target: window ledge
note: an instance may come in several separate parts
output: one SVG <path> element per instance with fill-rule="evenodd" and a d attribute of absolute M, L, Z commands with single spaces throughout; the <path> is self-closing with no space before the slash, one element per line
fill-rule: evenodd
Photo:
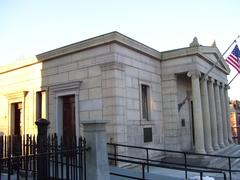
<path fill-rule="evenodd" d="M 140 120 L 140 125 L 154 125 L 154 121 L 150 120 Z"/>

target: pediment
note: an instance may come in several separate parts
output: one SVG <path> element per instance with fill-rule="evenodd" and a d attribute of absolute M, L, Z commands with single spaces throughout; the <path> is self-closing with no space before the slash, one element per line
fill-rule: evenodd
<path fill-rule="evenodd" d="M 200 49 L 200 53 L 204 58 L 206 60 L 211 64 L 214 65 L 215 63 L 217 68 L 218 68 L 227 74 L 231 73 L 230 72 L 230 69 L 228 65 L 220 52 L 217 47 L 201 47 Z M 218 60 L 218 64 L 217 62 Z"/>

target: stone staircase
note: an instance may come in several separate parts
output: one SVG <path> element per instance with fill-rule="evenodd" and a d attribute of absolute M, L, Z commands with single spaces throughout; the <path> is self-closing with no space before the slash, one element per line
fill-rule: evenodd
<path fill-rule="evenodd" d="M 235 157 L 239 157 L 239 158 L 231 158 L 231 165 L 232 169 L 239 169 L 240 171 L 240 149 L 240 145 L 234 144 L 232 144 L 228 146 L 215 152 L 214 155 L 221 155 Z M 229 162 L 227 158 L 210 158 L 209 165 L 209 166 L 219 168 L 228 168 L 229 164 Z"/>
<path fill-rule="evenodd" d="M 188 165 L 197 166 L 207 167 L 212 168 L 224 169 L 228 169 L 229 167 L 229 163 L 228 158 L 218 157 L 205 156 L 193 155 L 189 156 L 188 154 Z M 240 170 L 240 150 L 240 145 L 234 144 L 233 144 L 214 152 L 213 155 L 220 155 L 234 157 L 239 157 L 239 158 L 231 158 L 231 169 L 234 170 Z M 180 164 L 184 163 L 184 159 L 181 157 L 166 157 L 163 159 L 163 162 L 171 162 L 180 163 Z M 240 173 L 237 172 L 237 173 L 232 172 L 232 180 L 240 180 Z M 218 180 L 222 179 L 222 174 L 215 173 L 214 176 L 214 178 Z M 229 173 L 226 172 L 227 177 L 229 180 Z M 212 175 L 213 175 L 213 174 L 209 174 Z"/>
<path fill-rule="evenodd" d="M 240 145 L 234 144 L 232 144 L 228 146 L 213 153 L 215 155 L 221 155 L 233 157 L 239 157 L 239 158 L 231 158 L 231 169 L 234 170 L 240 170 L 240 150 Z M 228 158 L 208 157 L 210 158 L 205 158 L 208 159 L 208 167 L 212 167 L 222 169 L 229 169 L 229 162 Z M 232 172 L 232 180 L 239 180 L 240 178 L 240 173 L 238 172 Z M 226 171 L 227 179 L 229 179 L 229 173 L 227 172 Z M 217 179 L 218 175 L 217 174 L 215 178 Z"/>

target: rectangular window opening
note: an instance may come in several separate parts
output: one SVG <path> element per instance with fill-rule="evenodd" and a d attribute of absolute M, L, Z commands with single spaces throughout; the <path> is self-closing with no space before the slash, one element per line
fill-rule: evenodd
<path fill-rule="evenodd" d="M 143 128 L 144 142 L 144 143 L 148 142 L 152 142 L 152 128 L 151 127 L 149 128 Z"/>
<path fill-rule="evenodd" d="M 149 101 L 149 86 L 144 84 L 141 84 L 141 94 L 142 98 L 141 96 L 142 100 L 141 98 L 142 102 L 142 118 L 145 120 L 149 120 L 149 104 L 150 106 Z"/>
<path fill-rule="evenodd" d="M 46 118 L 46 92 L 44 91 L 40 91 L 36 93 L 36 118 L 37 120 L 41 118 Z"/>

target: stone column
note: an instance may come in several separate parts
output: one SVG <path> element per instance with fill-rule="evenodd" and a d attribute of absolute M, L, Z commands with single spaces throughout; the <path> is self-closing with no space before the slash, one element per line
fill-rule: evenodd
<path fill-rule="evenodd" d="M 106 121 L 100 121 L 91 120 L 87 121 L 82 121 L 84 132 L 84 136 L 86 139 L 86 143 L 87 147 L 90 147 L 90 149 L 86 154 L 87 166 L 86 170 L 86 174 L 87 180 L 110 180 L 107 150 L 106 143 L 106 130 L 105 125 L 106 127 Z"/>
<path fill-rule="evenodd" d="M 201 83 L 201 92 L 202 98 L 201 100 L 202 104 L 203 118 L 204 136 L 205 148 L 206 152 L 210 153 L 213 152 L 212 143 L 211 127 L 210 120 L 209 103 L 209 99 L 207 85 L 207 76 Z"/>
<path fill-rule="evenodd" d="M 211 124 L 212 140 L 214 150 L 219 150 L 220 148 L 218 142 L 218 132 L 217 125 L 216 112 L 215 97 L 213 83 L 214 83 L 214 79 L 212 78 L 210 78 L 208 84 L 209 101 L 209 111 L 211 112 L 210 114 Z"/>
<path fill-rule="evenodd" d="M 229 143 L 233 143 L 233 142 L 232 135 L 233 137 L 232 133 L 230 121 L 230 117 L 229 106 L 229 102 L 228 89 L 230 88 L 227 84 L 224 89 L 225 102 L 226 108 L 226 116 L 228 131 L 228 139 Z"/>
<path fill-rule="evenodd" d="M 225 146 L 228 146 L 229 145 L 228 138 L 228 129 L 227 125 L 226 112 L 226 105 L 224 91 L 224 84 L 222 83 L 220 87 L 220 94 L 221 106 L 222 116 L 223 132 L 223 138 Z"/>
<path fill-rule="evenodd" d="M 216 81 L 214 88 L 215 93 L 215 97 L 216 111 L 217 124 L 218 134 L 218 142 L 220 147 L 222 148 L 224 147 L 223 136 L 223 132 L 222 117 L 221 106 L 220 95 L 219 88 L 220 84 L 219 81 Z"/>
<path fill-rule="evenodd" d="M 201 98 L 200 89 L 200 85 L 199 81 L 200 73 L 199 71 L 195 71 L 191 72 L 188 72 L 187 76 L 191 77 L 192 89 L 193 106 L 194 122 L 194 126 L 195 144 L 195 148 L 196 152 L 201 153 L 205 153 L 204 142 L 203 123 L 202 113 Z"/>

